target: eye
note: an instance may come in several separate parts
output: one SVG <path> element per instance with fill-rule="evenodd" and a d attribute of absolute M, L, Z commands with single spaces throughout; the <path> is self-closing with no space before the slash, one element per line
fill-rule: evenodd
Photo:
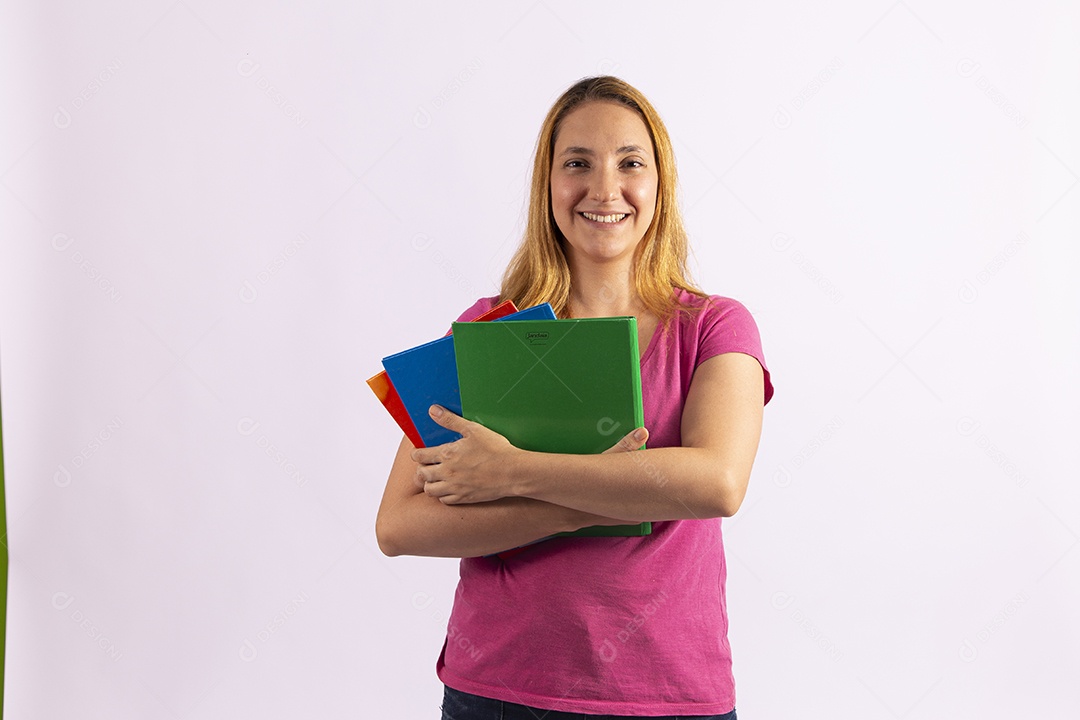
<path fill-rule="evenodd" d="M 636 169 L 646 167 L 642 161 L 635 159 L 628 159 L 623 162 L 623 166 Z"/>
<path fill-rule="evenodd" d="M 563 167 L 570 168 L 582 168 L 587 166 L 583 160 L 573 159 L 575 160 L 570 160 L 565 163 Z"/>

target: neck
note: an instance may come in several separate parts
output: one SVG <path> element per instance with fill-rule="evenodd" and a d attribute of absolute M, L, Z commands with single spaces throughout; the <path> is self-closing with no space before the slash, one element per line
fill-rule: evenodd
<path fill-rule="evenodd" d="M 610 263 L 600 264 L 571 262 L 571 274 L 573 279 L 570 295 L 569 315 L 573 317 L 603 317 L 637 315 L 645 310 L 636 291 L 633 280 L 633 269 L 630 263 Z"/>

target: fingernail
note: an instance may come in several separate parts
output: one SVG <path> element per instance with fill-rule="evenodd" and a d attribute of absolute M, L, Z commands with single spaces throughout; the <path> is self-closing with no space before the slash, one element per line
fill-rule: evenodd
<path fill-rule="evenodd" d="M 437 405 L 432 405 L 429 411 L 432 417 L 440 417 L 443 413 L 443 409 Z"/>
<path fill-rule="evenodd" d="M 644 441 L 646 437 L 646 431 L 642 428 L 638 428 L 640 429 L 635 430 L 633 434 L 634 439 L 638 441 Z"/>

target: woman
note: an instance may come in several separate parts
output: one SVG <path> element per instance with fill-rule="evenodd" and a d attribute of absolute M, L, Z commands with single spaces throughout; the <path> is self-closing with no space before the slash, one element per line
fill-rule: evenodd
<path fill-rule="evenodd" d="M 636 316 L 638 325 L 645 424 L 602 455 L 563 455 L 521 451 L 494 432 L 434 405 L 432 419 L 463 436 L 455 443 L 417 450 L 405 439 L 397 452 L 377 519 L 377 538 L 385 554 L 461 557 L 461 577 L 437 673 L 446 686 L 443 719 L 678 716 L 735 719 L 734 693 L 725 604 L 725 568 L 720 518 L 734 514 L 743 500 L 760 435 L 763 406 L 773 394 L 755 323 L 741 303 L 698 291 L 686 278 L 687 239 L 676 204 L 674 160 L 670 138 L 656 111 L 640 92 L 617 78 L 605 76 L 580 80 L 558 99 L 546 118 L 537 143 L 526 236 L 505 275 L 499 297 L 481 299 L 458 318 L 469 321 L 506 298 L 523 307 L 549 301 L 559 317 Z M 486 556 L 558 533 L 593 525 L 621 525 L 653 520 L 653 534 L 642 537 L 549 539 L 505 559 Z"/>

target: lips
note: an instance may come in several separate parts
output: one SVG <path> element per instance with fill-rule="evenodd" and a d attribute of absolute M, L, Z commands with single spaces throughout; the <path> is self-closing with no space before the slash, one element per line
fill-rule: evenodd
<path fill-rule="evenodd" d="M 612 224 L 617 223 L 628 216 L 628 213 L 618 213 L 600 214 L 588 212 L 581 212 L 580 214 L 587 219 L 596 222 L 608 224 Z"/>

